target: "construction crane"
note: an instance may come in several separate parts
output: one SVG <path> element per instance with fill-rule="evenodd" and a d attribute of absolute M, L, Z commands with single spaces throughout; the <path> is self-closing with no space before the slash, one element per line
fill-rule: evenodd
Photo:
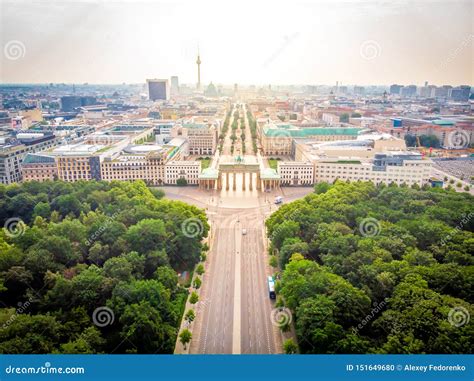
<path fill-rule="evenodd" d="M 424 149 L 422 149 L 422 148 L 419 136 L 416 136 L 417 147 L 421 152 L 423 157 L 424 157 L 426 153 Z"/>

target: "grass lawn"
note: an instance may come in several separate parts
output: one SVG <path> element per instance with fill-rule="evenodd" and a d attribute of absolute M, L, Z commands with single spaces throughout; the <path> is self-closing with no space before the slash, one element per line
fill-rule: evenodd
<path fill-rule="evenodd" d="M 278 161 L 274 159 L 268 159 L 268 161 L 269 165 L 272 169 L 277 170 Z"/>
<path fill-rule="evenodd" d="M 200 158 L 199 161 L 201 161 L 201 170 L 203 170 L 209 167 L 211 163 L 211 159 L 209 158 Z"/>

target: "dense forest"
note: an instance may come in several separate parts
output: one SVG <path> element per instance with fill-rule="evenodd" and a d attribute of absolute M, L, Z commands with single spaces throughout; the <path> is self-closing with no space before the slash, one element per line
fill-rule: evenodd
<path fill-rule="evenodd" d="M 206 236 L 209 228 L 203 210 L 178 201 L 165 200 L 161 191 L 151 190 L 142 182 L 78 182 L 73 184 L 57 181 L 43 183 L 31 182 L 0 187 L 0 221 L 3 227 L 0 236 L 0 353 L 172 353 L 188 292 L 178 281 L 178 272 L 192 269 L 200 259 L 202 248 L 201 239 Z"/>
<path fill-rule="evenodd" d="M 281 270 L 277 275 L 278 304 L 290 309 L 301 353 L 472 353 L 474 336 L 473 318 L 474 252 L 474 198 L 469 194 L 432 188 L 377 186 L 367 182 L 347 183 L 339 181 L 332 185 L 322 183 L 316 185 L 315 192 L 300 200 L 284 205 L 266 221 L 271 242 L 272 264 L 278 264 Z"/>

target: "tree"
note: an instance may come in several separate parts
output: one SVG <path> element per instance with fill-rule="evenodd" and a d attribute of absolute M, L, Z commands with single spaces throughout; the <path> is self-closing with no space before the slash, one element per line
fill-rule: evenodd
<path fill-rule="evenodd" d="M 126 258 L 122 257 L 114 257 L 106 261 L 103 266 L 104 272 L 109 277 L 124 281 L 126 281 L 130 279 L 132 275 L 132 265 Z"/>
<path fill-rule="evenodd" d="M 469 337 L 473 325 L 465 324 L 466 316 L 472 315 L 468 290 L 472 283 L 469 279 L 474 225 L 469 217 L 472 195 L 426 187 L 375 186 L 369 183 L 349 183 L 337 181 L 332 185 L 315 188 L 315 193 L 295 202 L 286 204 L 270 216 L 266 223 L 271 241 L 270 247 L 279 249 L 278 255 L 285 265 L 276 284 L 279 298 L 291 310 L 301 353 L 463 353 L 462 347 L 472 347 Z M 459 321 L 456 330 L 446 317 L 456 312 Z M 372 230 L 365 227 L 367 220 L 374 225 Z"/>
<path fill-rule="evenodd" d="M 105 343 L 105 339 L 101 336 L 101 332 L 95 327 L 87 327 L 77 338 L 66 343 L 61 345 L 58 353 L 71 354 L 93 354 L 100 353 Z"/>
<path fill-rule="evenodd" d="M 202 282 L 200 278 L 199 277 L 195 277 L 194 281 L 193 282 L 193 286 L 195 289 L 199 289 L 201 286 Z"/>
<path fill-rule="evenodd" d="M 343 123 L 348 123 L 349 121 L 349 115 L 348 113 L 344 113 L 340 115 L 340 122 Z"/>
<path fill-rule="evenodd" d="M 143 219 L 135 225 L 129 227 L 125 237 L 131 248 L 131 249 L 140 253 L 144 253 L 163 248 L 167 237 L 165 226 L 163 221 L 154 219 Z"/>
<path fill-rule="evenodd" d="M 321 194 L 327 192 L 330 188 L 330 184 L 329 184 L 325 182 L 322 182 L 315 184 L 314 189 L 315 187 L 315 193 L 317 194 Z"/>
<path fill-rule="evenodd" d="M 196 272 L 198 275 L 202 275 L 205 272 L 204 267 L 202 264 L 199 264 L 196 268 Z"/>
<path fill-rule="evenodd" d="M 185 321 L 187 321 L 189 323 L 193 322 L 195 318 L 195 313 L 193 309 L 191 309 L 187 311 L 185 315 Z"/>
<path fill-rule="evenodd" d="M 158 310 L 151 306 L 147 301 L 142 300 L 137 303 L 125 306 L 124 312 L 120 316 L 120 322 L 123 326 L 121 333 L 121 338 L 127 338 L 128 342 L 135 343 L 140 343 L 139 348 L 139 353 L 153 353 L 157 352 L 164 353 L 171 352 L 173 347 L 174 327 L 168 323 L 164 322 Z"/>
<path fill-rule="evenodd" d="M 276 268 L 278 265 L 278 261 L 276 256 L 275 255 L 271 255 L 269 261 L 270 266 Z"/>
<path fill-rule="evenodd" d="M 176 182 L 177 186 L 184 186 L 188 185 L 188 184 L 187 180 L 183 177 L 180 178 L 176 180 L 178 181 Z"/>
<path fill-rule="evenodd" d="M 190 296 L 189 301 L 191 304 L 195 304 L 199 301 L 199 297 L 197 293 L 193 291 Z"/>
<path fill-rule="evenodd" d="M 180 341 L 184 347 L 185 351 L 186 349 L 186 345 L 190 342 L 192 338 L 192 334 L 188 329 L 184 329 L 179 335 Z"/>
<path fill-rule="evenodd" d="M 58 181 L 31 182 L 6 186 L 0 185 L 0 218 L 2 223 L 12 216 L 21 219 L 24 223 L 22 234 L 12 237 L 0 234 L 0 290 L 3 306 L 0 310 L 0 353 L 102 353 L 114 349 L 119 353 L 172 353 L 179 332 L 180 318 L 188 297 L 187 290 L 178 284 L 178 273 L 170 266 L 192 272 L 203 251 L 201 241 L 209 229 L 204 211 L 178 201 L 162 200 L 163 192 L 150 190 L 143 181 L 127 182 L 91 181 L 69 183 Z M 182 226 L 185 219 L 200 220 L 201 229 L 196 237 L 185 237 Z M 104 321 L 108 323 L 99 329 L 95 323 Z"/>
<path fill-rule="evenodd" d="M 36 204 L 33 210 L 33 216 L 40 216 L 44 218 L 49 218 L 51 213 L 51 208 L 49 203 L 45 202 L 38 202 L 40 203 Z"/>
<path fill-rule="evenodd" d="M 292 338 L 285 340 L 284 344 L 283 342 L 283 347 L 285 354 L 296 354 L 298 349 L 298 348 Z"/>

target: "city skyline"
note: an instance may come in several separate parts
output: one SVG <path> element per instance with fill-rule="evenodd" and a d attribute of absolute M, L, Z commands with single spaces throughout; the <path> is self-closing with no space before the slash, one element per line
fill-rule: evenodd
<path fill-rule="evenodd" d="M 264 17 L 271 3 L 265 1 L 252 5 L 246 1 L 240 6 L 225 6 L 212 1 L 196 4 L 186 1 L 176 4 L 165 2 L 141 2 L 138 7 L 128 2 L 115 3 L 105 2 L 36 3 L 29 1 L 17 2 L 1 1 L 1 9 L 3 25 L 1 34 L 2 48 L 0 79 L 3 83 L 82 83 L 98 84 L 143 83 L 145 78 L 168 78 L 176 74 L 182 83 L 196 84 L 196 55 L 199 48 L 203 63 L 201 67 L 201 82 L 204 87 L 211 82 L 219 84 L 292 85 L 315 84 L 319 85 L 350 84 L 369 85 L 412 84 L 457 85 L 473 83 L 472 60 L 472 4 L 466 0 L 449 3 L 415 2 L 408 8 L 405 3 L 357 2 L 353 1 L 332 3 L 323 2 L 289 4 L 281 1 L 272 6 L 272 18 Z M 458 22 L 444 26 L 443 20 L 447 13 Z"/>

